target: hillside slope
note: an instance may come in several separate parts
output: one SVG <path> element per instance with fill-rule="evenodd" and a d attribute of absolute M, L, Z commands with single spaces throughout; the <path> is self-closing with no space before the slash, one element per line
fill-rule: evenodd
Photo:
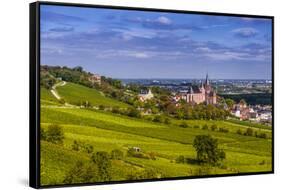
<path fill-rule="evenodd" d="M 93 106 L 97 106 L 101 105 L 105 106 L 112 107 L 116 106 L 124 108 L 128 107 L 130 106 L 122 102 L 106 97 L 100 92 L 95 89 L 86 87 L 78 84 L 70 83 L 68 82 L 66 85 L 62 86 L 58 86 L 56 89 L 60 96 L 67 102 L 71 104 L 79 105 L 83 102 L 89 101 L 88 102 Z"/>

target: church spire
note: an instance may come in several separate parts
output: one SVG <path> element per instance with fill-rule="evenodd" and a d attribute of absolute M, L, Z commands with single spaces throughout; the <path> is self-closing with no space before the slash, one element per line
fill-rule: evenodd
<path fill-rule="evenodd" d="M 205 84 L 207 85 L 211 84 L 209 83 L 208 72 L 206 75 L 206 79 Z"/>

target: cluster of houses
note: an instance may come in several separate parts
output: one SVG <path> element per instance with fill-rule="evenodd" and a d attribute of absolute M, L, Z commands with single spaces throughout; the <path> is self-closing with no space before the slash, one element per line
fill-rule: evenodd
<path fill-rule="evenodd" d="M 142 102 L 144 102 L 153 98 L 154 96 L 150 89 L 146 90 L 141 90 L 141 91 L 138 95 L 139 100 Z"/>
<path fill-rule="evenodd" d="M 188 103 L 200 104 L 199 103 L 213 104 L 213 105 L 217 104 L 217 96 L 215 90 L 211 86 L 210 82 L 207 74 L 205 82 L 198 86 L 190 86 L 188 91 L 182 92 L 174 93 L 172 97 L 172 101 L 177 105 L 180 100 L 184 100 Z M 272 106 L 260 106 L 262 105 L 251 106 L 247 105 L 244 101 L 240 101 L 239 103 L 234 105 L 230 110 L 231 114 L 237 117 L 241 120 L 249 120 L 258 122 L 271 123 L 272 119 Z M 153 98 L 154 96 L 150 89 L 143 90 L 137 95 L 140 101 L 144 102 Z M 101 76 L 97 74 L 92 74 L 88 79 L 91 83 L 101 85 Z"/>
<path fill-rule="evenodd" d="M 271 123 L 272 121 L 272 107 L 270 106 L 263 106 L 259 105 L 253 106 L 248 106 L 245 102 L 241 101 L 240 103 L 234 105 L 232 109 L 231 110 L 231 114 L 239 118 L 241 119 L 239 120 L 249 120 L 258 122 Z"/>
<path fill-rule="evenodd" d="M 101 76 L 97 74 L 93 74 L 87 79 L 94 84 L 96 84 L 100 85 L 101 83 Z"/>

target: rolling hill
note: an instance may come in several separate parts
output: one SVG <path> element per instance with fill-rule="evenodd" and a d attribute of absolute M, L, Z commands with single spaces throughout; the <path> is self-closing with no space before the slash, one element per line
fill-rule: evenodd
<path fill-rule="evenodd" d="M 112 107 L 117 106 L 123 108 L 129 107 L 129 105 L 113 99 L 111 98 L 106 97 L 100 92 L 95 89 L 86 87 L 78 84 L 71 83 L 67 83 L 66 85 L 57 87 L 57 91 L 64 100 L 70 104 L 79 105 L 83 102 L 88 101 L 91 105 L 96 106 L 102 105 L 105 106 Z"/>

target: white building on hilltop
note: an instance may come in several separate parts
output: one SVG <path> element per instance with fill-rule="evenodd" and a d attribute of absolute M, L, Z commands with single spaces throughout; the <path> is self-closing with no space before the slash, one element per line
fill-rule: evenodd
<path fill-rule="evenodd" d="M 146 90 L 142 90 L 140 94 L 138 96 L 140 101 L 144 102 L 145 101 L 150 99 L 154 97 L 154 96 L 150 89 L 148 91 Z"/>

